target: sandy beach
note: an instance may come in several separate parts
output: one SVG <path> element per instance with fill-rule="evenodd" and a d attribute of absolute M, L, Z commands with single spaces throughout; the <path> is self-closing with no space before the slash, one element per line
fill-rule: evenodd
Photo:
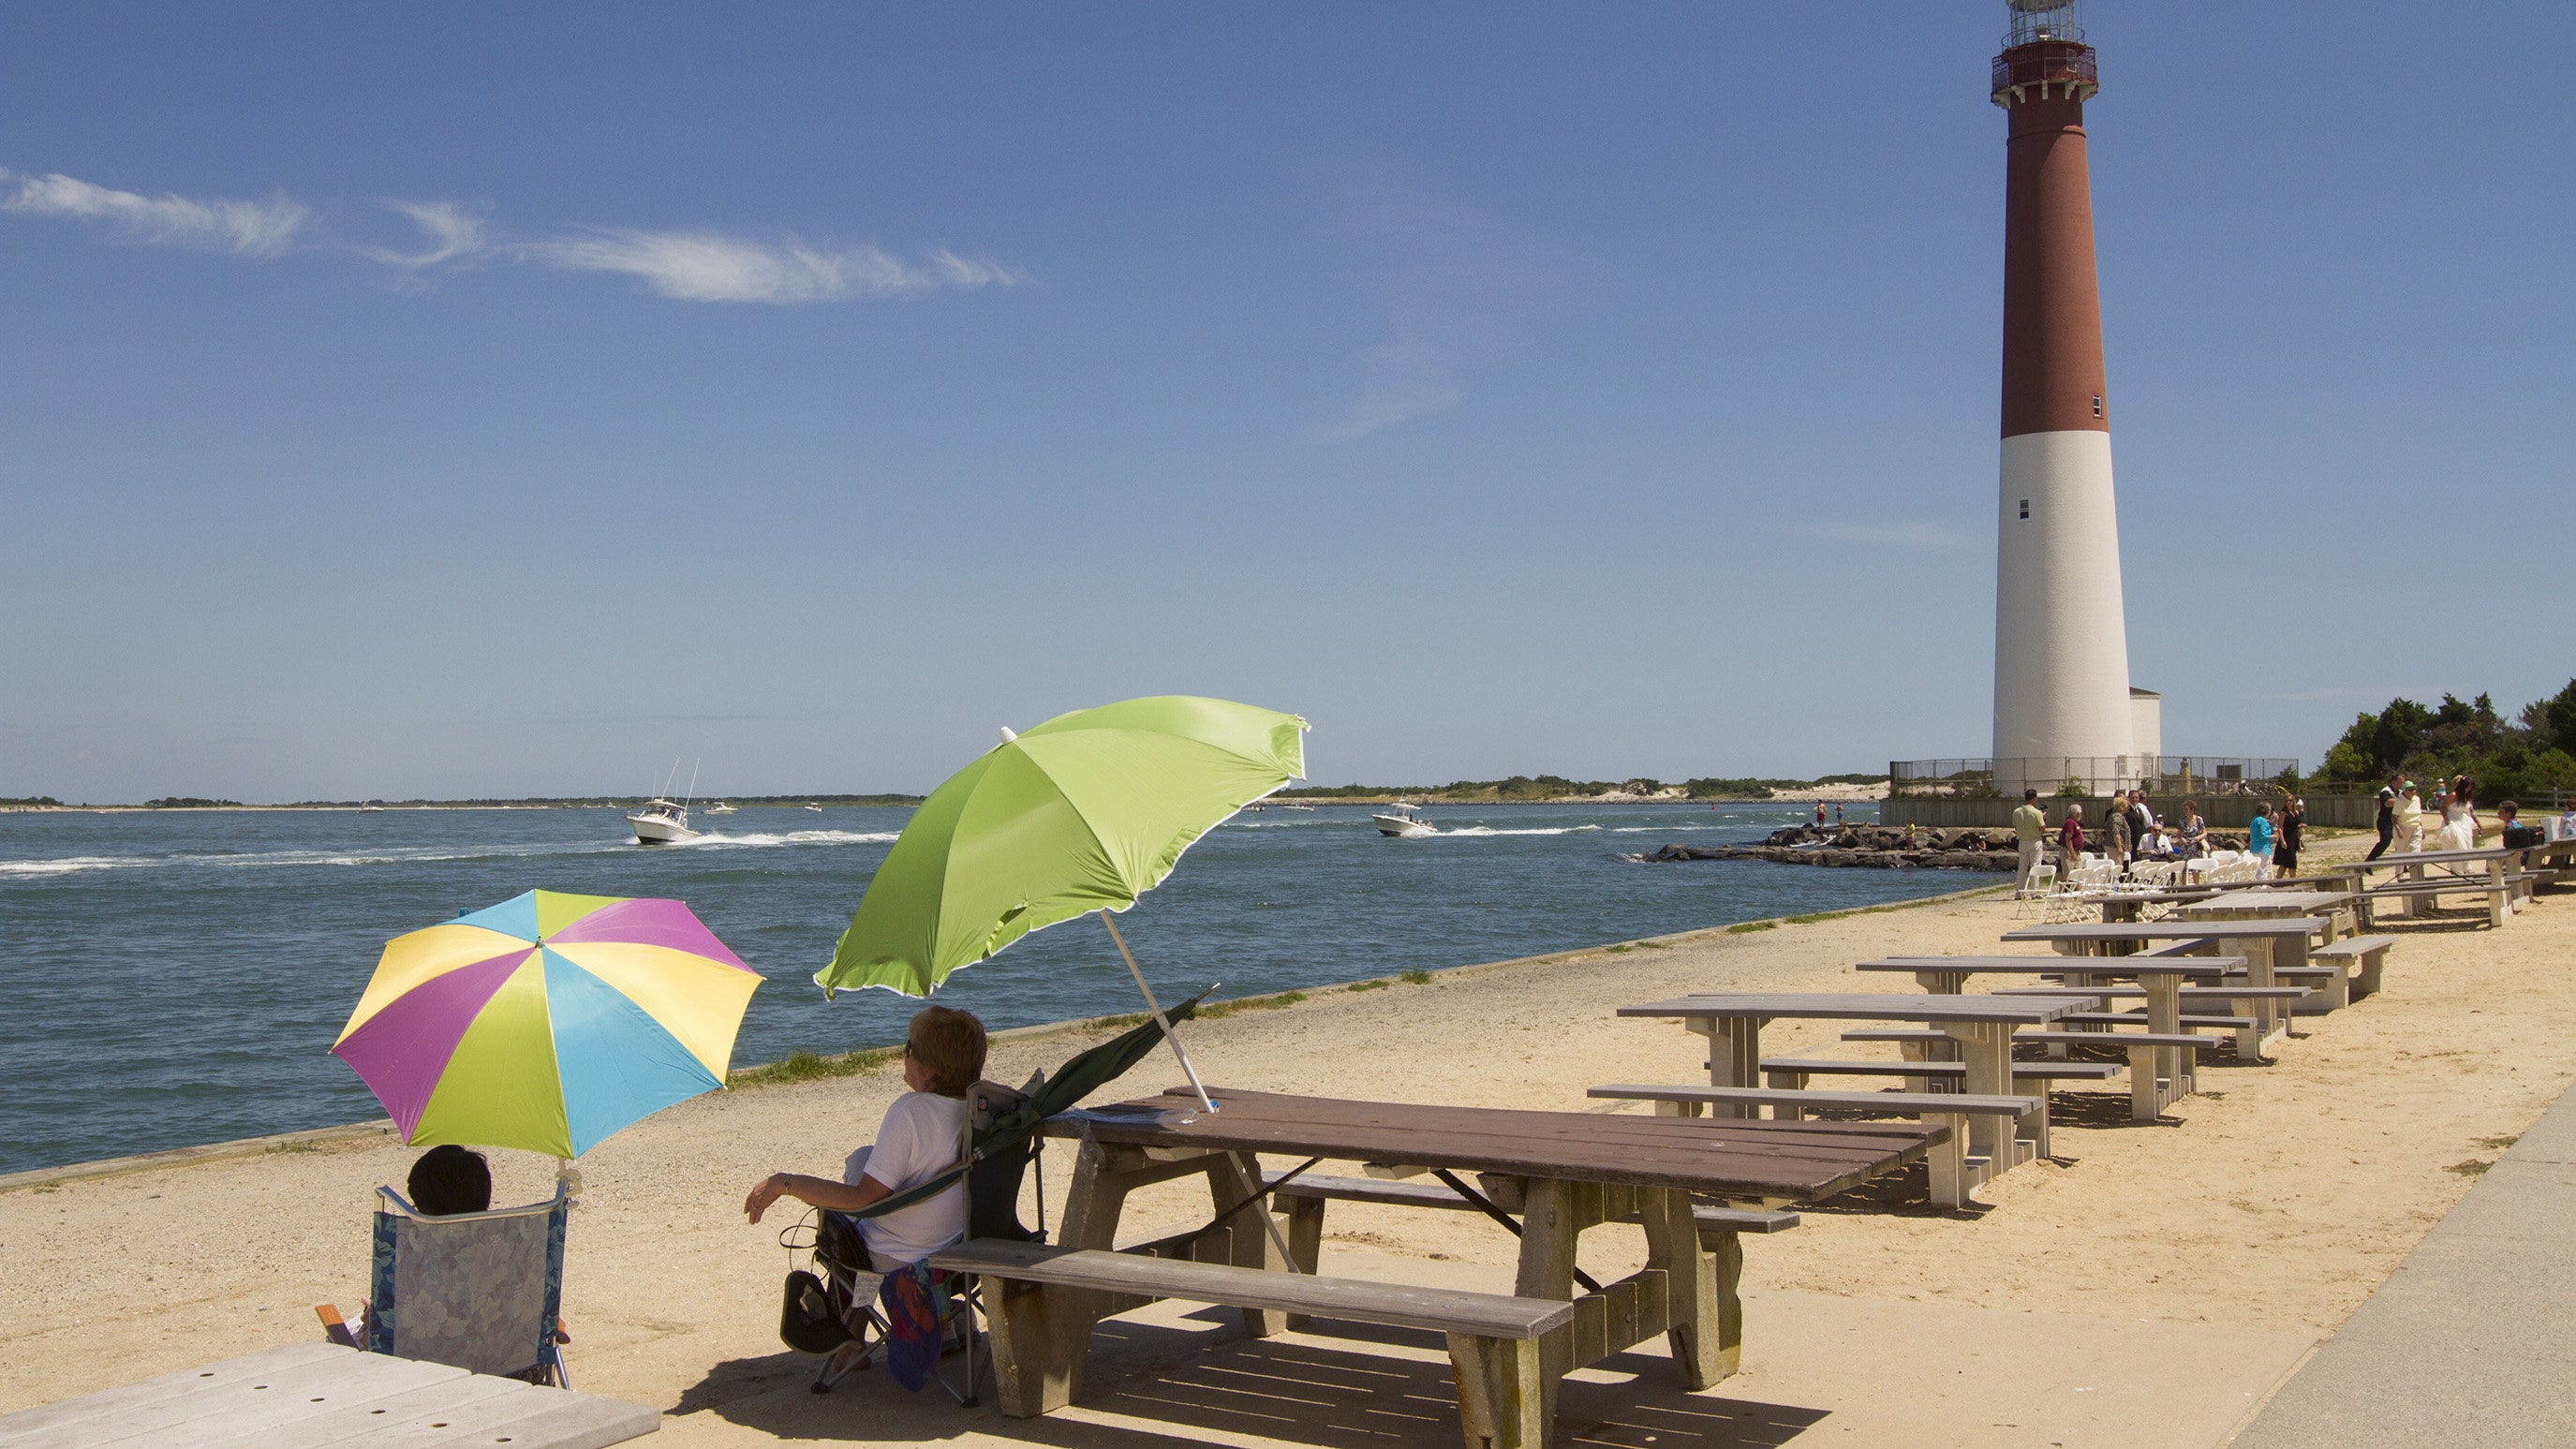
<path fill-rule="evenodd" d="M 2372 1291 L 2494 1158 L 2568 1086 L 2576 1053 L 2576 1003 L 2563 988 L 2576 913 L 2546 896 L 2498 934 L 2467 911 L 2400 928 L 2383 995 L 2299 1026 L 2268 1067 L 2217 1059 L 2161 1124 L 2131 1124 L 2116 1093 L 2061 1094 L 2054 1159 L 1987 1186 L 1983 1211 L 1949 1215 L 1912 1203 L 1828 1204 L 1792 1233 L 1747 1241 L 1745 1370 L 1699 1396 L 1675 1391 L 1658 1351 L 1637 1350 L 1569 1380 L 1560 1427 L 1567 1443 L 2217 1445 Z M 1445 1358 L 1434 1336 L 1332 1329 L 1251 1343 L 1220 1313 L 1170 1304 L 1104 1325 L 1087 1401 L 1047 1420 L 1013 1421 L 863 1375 L 826 1397 L 806 1393 L 811 1366 L 775 1339 L 780 1223 L 744 1224 L 743 1191 L 773 1168 L 833 1173 L 901 1088 L 891 1068 L 864 1076 L 711 1095 L 655 1116 L 591 1153 L 566 1257 L 567 1357 L 578 1388 L 661 1408 L 666 1444 L 815 1440 L 1109 1445 L 1455 1443 Z M 382 1137 L 291 1143 L 253 1155 L 0 1191 L 0 1413 L 318 1335 L 312 1304 L 355 1310 L 364 1292 L 370 1189 L 402 1178 L 412 1153 Z M 1616 1020 L 1614 1007 L 1694 989 L 1893 990 L 1848 968 L 1874 955 L 1994 951 L 2013 903 L 1991 896 L 1442 974 L 1427 984 L 1315 992 L 1303 1003 L 1192 1026 L 1193 1054 L 1214 1083 L 1278 1091 L 1582 1110 L 1594 1082 L 1702 1080 L 1700 1040 L 1668 1025 Z M 1457 1286 L 1506 1287 L 1513 1240 L 1469 1215 L 1335 1208 L 1325 1267 Z M 1063 1032 L 998 1041 L 988 1075 L 1014 1082 L 1092 1039 Z M 1131 1237 L 1192 1222 L 1205 1194 L 1172 1186 L 1130 1208 Z M 550 1163 L 498 1154 L 501 1199 L 540 1196 Z M 1766 1035 L 1772 1052 L 1863 1054 L 1811 1025 Z M 1159 1056 L 1127 1078 L 1133 1096 L 1177 1076 Z M 1062 1193 L 1071 1154 L 1048 1153 L 1045 1188 Z"/>

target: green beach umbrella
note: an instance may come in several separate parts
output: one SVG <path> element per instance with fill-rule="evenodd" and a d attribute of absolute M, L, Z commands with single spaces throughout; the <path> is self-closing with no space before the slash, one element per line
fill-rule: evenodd
<path fill-rule="evenodd" d="M 1062 715 L 1004 740 L 944 783 L 920 806 L 880 865 L 831 961 L 815 978 L 825 991 L 870 986 L 925 997 L 956 969 L 985 960 L 1032 931 L 1097 911 L 1177 1054 L 1181 1049 L 1111 918 L 1167 877 L 1184 851 L 1223 819 L 1303 775 L 1302 718 L 1211 698 L 1161 695 Z"/>

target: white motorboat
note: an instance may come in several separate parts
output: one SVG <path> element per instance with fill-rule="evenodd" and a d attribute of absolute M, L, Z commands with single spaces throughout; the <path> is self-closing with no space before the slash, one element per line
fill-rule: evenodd
<path fill-rule="evenodd" d="M 810 802 L 803 807 L 805 810 L 817 813 L 822 813 L 824 809 L 820 804 Z"/>
<path fill-rule="evenodd" d="M 1388 807 L 1385 812 L 1373 814 L 1372 819 L 1385 837 L 1417 837 L 1438 833 L 1437 827 L 1421 817 L 1420 807 L 1404 802 L 1398 802 Z"/>
<path fill-rule="evenodd" d="M 707 813 L 711 815 L 728 815 L 736 812 L 737 808 L 726 802 L 720 801 L 708 807 Z"/>
<path fill-rule="evenodd" d="M 684 805 L 656 797 L 624 817 L 632 828 L 639 846 L 682 842 L 698 838 L 700 833 L 690 827 L 689 812 Z"/>

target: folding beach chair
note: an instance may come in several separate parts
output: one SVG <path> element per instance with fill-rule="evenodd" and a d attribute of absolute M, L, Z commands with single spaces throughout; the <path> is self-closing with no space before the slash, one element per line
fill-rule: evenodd
<path fill-rule="evenodd" d="M 359 1332 L 350 1335 L 334 1307 L 316 1309 L 332 1337 L 371 1352 L 446 1364 L 474 1372 L 569 1388 L 559 1348 L 562 1265 L 569 1199 L 560 1182 L 550 1200 L 521 1207 L 446 1216 L 422 1215 L 392 1187 L 380 1187 L 374 1228 L 369 1305 Z"/>
<path fill-rule="evenodd" d="M 826 1393 L 851 1372 L 869 1365 L 894 1332 L 876 1300 L 886 1274 L 869 1267 L 858 1222 L 918 1201 L 928 1194 L 904 1193 L 857 1213 L 820 1210 L 782 1236 L 784 1242 L 810 1227 L 812 1234 L 806 1268 L 789 1276 L 791 1300 L 782 1314 L 781 1337 L 793 1348 L 828 1355 L 811 1389 Z M 995 1127 L 1028 1105 L 1030 1094 L 987 1081 L 974 1084 L 967 1093 L 970 1162 L 965 1174 L 968 1212 L 967 1238 L 1042 1241 L 1043 1233 L 1024 1226 L 1017 1215 L 1021 1185 L 1042 1140 L 1032 1131 L 1007 1141 L 992 1140 L 978 1153 L 971 1144 L 975 1138 L 997 1139 Z M 960 1406 L 975 1407 L 984 1345 L 976 1327 L 979 1295 L 975 1279 L 939 1276 L 948 1294 L 940 1329 L 944 1343 L 965 1350 L 963 1385 L 933 1374 Z"/>

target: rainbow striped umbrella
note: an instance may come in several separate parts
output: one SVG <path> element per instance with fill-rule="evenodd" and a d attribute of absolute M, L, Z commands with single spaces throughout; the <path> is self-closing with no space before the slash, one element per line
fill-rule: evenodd
<path fill-rule="evenodd" d="M 614 898 L 533 891 L 490 908 L 389 941 L 368 987 L 332 1050 L 365 1080 L 412 1145 L 447 1144 L 518 1148 L 570 1158 L 654 1111 L 723 1084 L 740 1019 L 760 979 L 676 900 Z"/>

